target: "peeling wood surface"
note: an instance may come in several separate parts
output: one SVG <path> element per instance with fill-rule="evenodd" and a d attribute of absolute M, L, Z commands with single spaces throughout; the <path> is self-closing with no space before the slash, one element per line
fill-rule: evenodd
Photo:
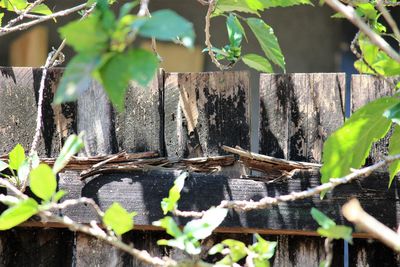
<path fill-rule="evenodd" d="M 225 145 L 231 146 L 238 145 L 246 149 L 250 149 L 250 99 L 249 72 L 215 72 L 213 73 L 166 73 L 164 95 L 164 117 L 165 127 L 164 134 L 167 157 L 199 157 L 224 154 L 220 146 Z"/>

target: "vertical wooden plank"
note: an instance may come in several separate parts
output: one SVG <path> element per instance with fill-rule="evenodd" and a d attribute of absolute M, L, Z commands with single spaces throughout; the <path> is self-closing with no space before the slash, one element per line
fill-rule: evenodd
<path fill-rule="evenodd" d="M 165 129 L 164 134 L 167 157 L 194 157 L 224 154 L 221 148 L 222 145 L 234 146 L 238 145 L 246 149 L 250 149 L 250 122 L 249 107 L 250 103 L 249 72 L 211 72 L 209 73 L 167 73 L 165 78 L 164 107 Z"/>
<path fill-rule="evenodd" d="M 381 97 L 393 95 L 395 91 L 395 85 L 399 80 L 398 78 L 384 79 L 369 75 L 352 75 L 351 84 L 351 112 L 353 113 L 366 104 Z M 400 266 L 400 259 L 396 253 L 389 249 L 379 242 L 370 242 L 363 240 L 357 240 L 354 245 L 349 247 L 349 254 L 352 264 L 359 266 L 375 266 L 384 263 L 388 266 Z M 388 152 L 388 147 L 390 136 L 390 131 L 388 136 L 377 142 L 372 147 L 369 157 L 366 162 L 366 165 L 372 164 L 382 159 Z M 397 225 L 400 220 L 400 208 L 395 201 L 392 205 L 386 206 L 384 208 L 397 213 L 397 221 L 392 222 L 392 225 Z M 395 191 L 398 192 L 398 181 L 395 180 L 391 186 L 396 188 Z M 390 196 L 388 191 L 387 197 L 398 198 L 398 193 Z M 375 209 L 381 209 L 382 207 L 376 206 Z M 383 183 L 387 183 L 389 181 L 380 181 Z"/>
<path fill-rule="evenodd" d="M 72 256 L 73 236 L 68 229 L 46 229 L 24 228 L 16 228 L 9 231 L 1 232 L 0 239 L 0 266 L 72 266 Z"/>
<path fill-rule="evenodd" d="M 328 136 L 344 122 L 345 78 L 344 74 L 330 73 L 312 74 L 260 74 L 260 107 L 259 142 L 260 153 L 293 160 L 313 162 L 320 162 L 322 154 L 322 145 Z M 324 259 L 325 253 L 319 237 L 309 237 L 279 236 L 277 249 L 274 266 L 315 266 Z M 306 185 L 311 186 L 308 181 L 301 181 Z M 334 253 L 342 254 L 340 250 Z"/>
<path fill-rule="evenodd" d="M 32 141 L 36 124 L 38 93 L 43 70 L 32 68 L 0 68 L 0 154 L 8 153 L 17 143 L 21 143 L 28 152 Z M 2 266 L 24 266 L 28 265 L 43 266 L 68 266 L 72 261 L 73 241 L 73 233 L 67 230 L 39 229 L 23 229 L 17 228 L 10 231 L 2 232 L 0 237 L 2 245 L 0 249 Z M 48 72 L 45 82 L 44 99 L 43 103 L 42 132 L 38 147 L 38 152 L 41 157 L 55 157 L 59 152 L 65 137 L 76 131 L 76 113 L 74 104 L 55 106 L 51 105 L 56 88 L 63 71 L 59 69 L 53 69 Z"/>
<path fill-rule="evenodd" d="M 260 153 L 288 159 L 315 162 L 319 162 L 321 158 L 322 144 L 329 134 L 340 126 L 344 120 L 344 98 L 345 78 L 345 74 L 331 74 L 327 73 L 319 74 L 290 74 L 286 75 L 266 74 L 261 74 L 260 79 L 260 116 L 259 137 Z"/>
<path fill-rule="evenodd" d="M 160 72 L 150 83 L 147 87 L 142 87 L 132 82 L 127 90 L 125 108 L 124 112 L 120 113 L 116 116 L 116 130 L 119 150 L 124 150 L 128 152 L 158 151 L 162 156 L 163 152 L 163 136 L 162 132 L 163 128 L 161 116 L 162 116 L 163 71 Z"/>
<path fill-rule="evenodd" d="M 86 156 L 104 155 L 116 152 L 115 134 L 113 120 L 114 116 L 112 106 L 105 92 L 100 85 L 96 81 L 92 81 L 90 86 L 79 98 L 77 102 L 78 115 L 77 122 L 78 133 L 85 131 L 84 140 L 84 150 L 80 153 Z"/>

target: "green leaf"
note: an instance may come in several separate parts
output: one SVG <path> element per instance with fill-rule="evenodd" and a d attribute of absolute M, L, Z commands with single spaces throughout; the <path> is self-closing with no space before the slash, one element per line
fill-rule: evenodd
<path fill-rule="evenodd" d="M 3 161 L 0 160 L 0 172 L 8 168 L 10 166 L 8 164 Z"/>
<path fill-rule="evenodd" d="M 311 214 L 314 219 L 322 228 L 327 229 L 331 227 L 336 225 L 336 223 L 323 213 L 317 209 L 313 207 L 311 210 Z"/>
<path fill-rule="evenodd" d="M 396 125 L 394 129 L 393 133 L 390 139 L 389 146 L 389 155 L 395 155 L 400 154 L 400 126 Z M 400 160 L 398 160 L 390 164 L 389 169 L 390 174 L 389 187 L 390 187 L 396 174 L 400 171 Z"/>
<path fill-rule="evenodd" d="M 33 193 L 37 196 L 46 201 L 50 200 L 53 195 L 56 191 L 57 187 L 57 181 L 55 176 L 52 170 L 48 165 L 44 164 L 40 164 L 37 168 L 33 169 L 30 174 L 30 188 Z"/>
<path fill-rule="evenodd" d="M 214 245 L 208 252 L 209 255 L 214 255 L 218 253 L 221 253 L 223 251 L 224 247 L 225 246 L 221 243 Z"/>
<path fill-rule="evenodd" d="M 335 226 L 331 226 L 328 228 L 318 228 L 317 231 L 321 236 L 327 237 L 333 239 L 343 239 L 349 242 L 350 243 L 352 243 L 352 228 L 347 226 L 341 225 L 333 225 Z"/>
<path fill-rule="evenodd" d="M 61 198 L 67 194 L 67 192 L 63 190 L 61 190 L 57 192 L 53 195 L 53 197 L 52 201 L 54 202 L 58 202 Z"/>
<path fill-rule="evenodd" d="M 9 167 L 14 170 L 18 170 L 20 166 L 25 160 L 26 159 L 25 154 L 24 148 L 19 144 L 17 144 L 12 150 L 9 154 Z"/>
<path fill-rule="evenodd" d="M 96 13 L 91 15 L 86 19 L 77 21 L 71 22 L 64 26 L 59 29 L 59 33 L 61 34 L 62 38 L 66 38 L 66 42 L 73 47 L 75 51 L 89 54 L 98 54 L 106 50 L 108 46 L 108 36 L 107 32 L 103 29 L 100 18 L 99 14 Z"/>
<path fill-rule="evenodd" d="M 62 104 L 60 103 L 75 101 L 78 97 L 80 95 L 89 88 L 92 78 L 91 76 L 94 71 L 100 62 L 100 58 L 96 55 L 83 53 L 75 56 L 68 64 L 66 68 L 57 90 L 54 99 L 54 104 Z"/>
<path fill-rule="evenodd" d="M 106 226 L 110 228 L 119 236 L 133 229 L 134 225 L 133 217 L 137 214 L 135 213 L 129 213 L 118 203 L 113 203 L 106 211 L 103 217 L 103 221 Z"/>
<path fill-rule="evenodd" d="M 225 218 L 227 214 L 228 210 L 220 208 L 211 208 L 206 211 L 201 219 L 193 220 L 187 223 L 183 229 L 183 233 L 191 236 L 198 240 L 203 239 L 207 237 L 212 234 L 213 230 L 215 230 L 222 222 Z"/>
<path fill-rule="evenodd" d="M 115 54 L 100 70 L 101 81 L 111 101 L 119 111 L 123 111 L 124 107 L 125 93 L 128 87 L 129 81 L 133 80 L 144 86 L 148 84 L 154 77 L 158 64 L 158 59 L 154 54 L 146 50 L 140 49 L 132 49 L 127 52 Z"/>
<path fill-rule="evenodd" d="M 82 133 L 78 136 L 74 134 L 69 136 L 64 145 L 61 151 L 54 164 L 53 169 L 53 173 L 57 173 L 63 169 L 67 164 L 72 157 L 73 156 L 80 151 L 83 147 L 84 146 L 82 138 L 83 133 Z"/>
<path fill-rule="evenodd" d="M 262 49 L 269 60 L 278 65 L 281 69 L 285 71 L 285 60 L 278 42 L 277 38 L 274 33 L 273 29 L 262 20 L 257 18 L 249 18 L 246 20 L 250 28 L 256 37 Z"/>
<path fill-rule="evenodd" d="M 391 107 L 386 110 L 385 111 L 383 115 L 387 118 L 391 120 L 397 124 L 400 125 L 400 103 L 399 103 Z"/>
<path fill-rule="evenodd" d="M 2 20 L 4 16 L 4 13 L 0 13 L 0 28 L 2 25 Z"/>
<path fill-rule="evenodd" d="M 182 231 L 180 229 L 172 217 L 167 216 L 157 221 L 153 222 L 153 225 L 156 226 L 164 228 L 168 234 L 176 238 L 177 238 L 183 235 Z"/>
<path fill-rule="evenodd" d="M 307 4 L 308 5 L 313 5 L 311 1 L 309 0 L 260 0 L 263 4 L 264 8 L 279 7 L 287 7 L 297 5 Z"/>
<path fill-rule="evenodd" d="M 264 8 L 263 3 L 259 0 L 218 0 L 215 9 L 212 16 L 216 16 L 226 12 L 231 12 L 235 11 L 240 12 L 250 13 L 254 14 L 259 15 L 258 11 L 262 11 Z"/>
<path fill-rule="evenodd" d="M 52 14 L 52 12 L 47 5 L 43 4 L 39 4 L 41 5 L 38 5 L 32 9 L 30 13 L 42 14 L 43 15 L 48 15 Z"/>
<path fill-rule="evenodd" d="M 221 264 L 226 265 L 232 266 L 233 264 L 237 262 L 243 258 L 247 255 L 246 246 L 244 243 L 233 239 L 227 239 L 221 242 L 223 244 L 229 248 L 229 255 L 226 256 L 221 260 L 217 262 L 217 265 Z"/>
<path fill-rule="evenodd" d="M 262 72 L 271 73 L 273 72 L 273 69 L 269 61 L 265 58 L 256 54 L 247 54 L 242 57 L 242 61 L 247 65 L 250 67 Z"/>
<path fill-rule="evenodd" d="M 230 40 L 230 45 L 233 47 L 240 47 L 241 45 L 242 39 L 245 34 L 243 27 L 237 17 L 231 13 L 227 18 L 226 22 L 229 40 Z"/>
<path fill-rule="evenodd" d="M 257 242 L 250 247 L 250 250 L 258 254 L 259 256 L 258 258 L 262 260 L 266 260 L 270 259 L 274 256 L 276 245 L 277 247 L 277 242 L 274 242 L 268 241 L 262 238 L 259 234 L 255 234 L 256 238 L 257 238 Z"/>
<path fill-rule="evenodd" d="M 180 175 L 176 179 L 174 182 L 174 186 L 169 190 L 169 194 L 168 198 L 163 198 L 162 202 L 161 203 L 161 207 L 163 211 L 164 215 L 171 211 L 175 210 L 177 207 L 177 203 L 181 197 L 180 193 L 184 186 L 185 179 L 188 177 L 188 174 L 189 173 L 185 172 Z"/>
<path fill-rule="evenodd" d="M 175 12 L 171 10 L 166 9 L 153 12 L 151 18 L 146 19 L 143 23 L 140 23 L 139 30 L 138 32 L 140 36 L 151 38 L 153 38 L 164 41 L 170 41 L 175 39 L 178 37 L 185 37 L 183 36 L 193 37 L 195 36 L 193 26 L 193 24 Z M 135 22 L 134 27 L 138 25 Z"/>
<path fill-rule="evenodd" d="M 23 183 L 28 177 L 31 169 L 30 164 L 28 159 L 26 159 L 20 166 L 18 169 L 17 173 L 18 175 L 19 183 Z"/>
<path fill-rule="evenodd" d="M 397 104 L 400 100 L 392 97 L 384 97 L 367 104 L 358 110 L 345 122 L 343 126 L 333 133 L 324 144 L 323 153 L 323 165 L 321 169 L 321 182 L 324 183 L 328 182 L 330 178 L 338 178 L 350 173 L 350 168 L 360 168 L 364 163 L 370 151 L 372 143 L 384 137 L 387 133 L 391 125 L 391 121 L 383 116 L 385 110 Z"/>
<path fill-rule="evenodd" d="M 2 213 L 0 217 L 0 230 L 7 230 L 12 228 L 27 220 L 32 216 L 38 212 L 38 205 L 36 201 L 34 199 L 28 198 L 29 199 L 22 200 L 18 203 L 13 206 L 12 206 Z"/>

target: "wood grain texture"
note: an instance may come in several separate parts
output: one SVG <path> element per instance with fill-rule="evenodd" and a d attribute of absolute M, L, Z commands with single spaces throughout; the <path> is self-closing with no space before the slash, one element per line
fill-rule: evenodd
<path fill-rule="evenodd" d="M 341 126 L 344 121 L 344 103 L 345 75 L 334 73 L 321 73 L 297 74 L 278 75 L 274 74 L 261 74 L 260 79 L 260 116 L 259 137 L 260 153 L 286 159 L 313 162 L 317 162 L 321 161 L 322 144 L 331 132 Z"/>
<path fill-rule="evenodd" d="M 134 83 L 131 83 L 127 92 L 125 102 L 125 111 L 116 115 L 116 130 L 119 149 L 129 152 L 158 151 L 162 156 L 163 152 L 163 127 L 161 118 L 162 114 L 163 72 L 160 72 L 150 83 L 147 87 L 142 87 Z"/>
<path fill-rule="evenodd" d="M 247 212 L 231 211 L 222 226 L 229 228 L 243 228 L 274 230 L 293 230 L 314 231 L 318 228 L 310 213 L 310 208 L 316 207 L 324 211 L 339 224 L 347 223 L 341 214 L 340 207 L 349 199 L 356 196 L 360 201 L 365 209 L 388 226 L 393 228 L 397 228 L 397 212 L 394 212 L 399 202 L 396 185 L 389 190 L 384 182 L 387 178 L 386 174 L 378 173 L 373 176 L 362 181 L 357 181 L 345 186 L 341 186 L 329 193 L 324 200 L 320 200 L 319 196 L 304 200 L 280 204 L 269 209 Z M 130 211 L 139 212 L 134 221 L 138 227 L 147 228 L 151 227 L 152 222 L 163 217 L 160 205 L 161 200 L 166 196 L 175 178 L 179 175 L 178 171 L 155 171 L 150 171 L 103 175 L 98 176 L 84 182 L 79 181 L 77 173 L 73 172 L 64 173 L 60 175 L 60 188 L 68 191 L 71 198 L 82 196 L 93 198 L 103 209 L 107 208 L 112 202 L 117 201 Z M 183 191 L 179 206 L 183 210 L 203 210 L 216 205 L 226 199 L 240 200 L 247 199 L 257 200 L 265 196 L 275 196 L 308 189 L 319 184 L 320 175 L 316 172 L 300 172 L 290 180 L 272 183 L 267 183 L 245 179 L 236 179 L 222 175 L 200 174 L 194 173 L 188 178 Z M 81 206 L 66 210 L 64 214 L 84 223 L 97 218 L 88 207 Z M 185 223 L 187 219 L 180 219 L 180 223 Z"/>
<path fill-rule="evenodd" d="M 25 149 L 28 150 L 33 139 L 36 123 L 38 93 L 42 71 L 36 68 L 0 68 L 0 144 L 1 142 L 0 154 L 6 154 L 18 143 L 22 144 Z M 39 142 L 38 152 L 41 157 L 51 157 L 57 155 L 61 148 L 63 140 L 70 134 L 76 132 L 76 113 L 74 104 L 70 104 L 55 106 L 51 105 L 54 93 L 62 74 L 62 70 L 58 69 L 49 70 L 45 83 L 42 124 L 42 136 Z"/>
<path fill-rule="evenodd" d="M 165 81 L 164 104 L 165 131 L 164 132 L 166 151 L 167 157 L 197 157 L 224 154 L 221 148 L 222 145 L 234 146 L 238 145 L 249 150 L 250 144 L 250 103 L 249 72 L 214 72 L 212 73 L 166 73 Z"/>

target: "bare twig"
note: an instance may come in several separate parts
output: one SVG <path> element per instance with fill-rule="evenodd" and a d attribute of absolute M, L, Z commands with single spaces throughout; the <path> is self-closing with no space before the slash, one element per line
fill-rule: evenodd
<path fill-rule="evenodd" d="M 64 201 L 60 203 L 55 203 L 52 205 L 51 205 L 49 209 L 56 209 L 61 210 L 66 208 L 70 206 L 73 206 L 81 204 L 85 204 L 91 206 L 96 212 L 101 219 L 104 215 L 104 213 L 100 208 L 95 202 L 94 200 L 89 198 L 83 197 L 82 197 L 78 199 L 69 199 Z"/>
<path fill-rule="evenodd" d="M 386 226 L 364 211 L 361 206 L 357 199 L 353 199 L 348 202 L 342 207 L 342 212 L 345 218 L 356 225 L 357 227 L 366 232 L 371 234 L 386 245 L 392 249 L 398 252 L 400 251 L 400 235 Z"/>
<path fill-rule="evenodd" d="M 19 24 L 15 26 L 10 27 L 6 27 L 0 28 L 0 36 L 3 36 L 12 32 L 25 30 L 33 26 L 52 19 L 60 17 L 69 15 L 78 11 L 86 8 L 87 7 L 86 3 L 71 8 L 54 13 L 49 15 L 43 16 L 35 20 L 34 20 L 24 23 Z"/>
<path fill-rule="evenodd" d="M 211 18 L 212 12 L 213 12 L 215 8 L 216 2 L 215 0 L 209 0 L 207 13 L 205 19 L 205 27 L 204 32 L 205 30 L 205 43 L 207 47 L 208 51 L 208 53 L 213 63 L 221 70 L 226 70 L 231 68 L 231 66 L 221 64 L 215 57 L 213 50 L 212 52 L 211 35 L 210 30 Z M 206 1 L 200 1 L 202 2 L 200 3 L 204 2 Z"/>
<path fill-rule="evenodd" d="M 342 14 L 351 22 L 356 26 L 366 35 L 370 38 L 371 42 L 376 45 L 390 57 L 400 63 L 400 54 L 395 51 L 385 40 L 371 29 L 357 14 L 352 6 L 342 4 L 339 0 L 325 0 L 325 2 L 335 10 Z"/>
<path fill-rule="evenodd" d="M 326 238 L 324 244 L 325 251 L 326 255 L 325 258 L 325 264 L 322 266 L 326 267 L 330 267 L 332 263 L 333 255 L 333 248 L 332 239 L 330 238 Z"/>
<path fill-rule="evenodd" d="M 140 17 L 148 16 L 147 15 L 149 11 L 148 9 L 149 1 L 149 0 L 141 0 L 140 2 L 140 6 L 139 10 L 137 14 Z"/>
<path fill-rule="evenodd" d="M 385 19 L 391 28 L 397 41 L 400 41 L 400 32 L 396 22 L 391 15 L 383 3 L 383 1 L 382 0 L 378 0 L 376 5 L 378 10 L 380 11 L 382 15 Z"/>
<path fill-rule="evenodd" d="M 5 27 L 3 28 L 8 28 L 14 25 L 18 22 L 23 20 L 25 18 L 39 18 L 42 16 L 36 16 L 32 17 L 29 13 L 37 6 L 46 0 L 36 0 L 36 1 L 30 4 L 23 12 L 19 14 L 19 16 L 9 21 Z"/>

